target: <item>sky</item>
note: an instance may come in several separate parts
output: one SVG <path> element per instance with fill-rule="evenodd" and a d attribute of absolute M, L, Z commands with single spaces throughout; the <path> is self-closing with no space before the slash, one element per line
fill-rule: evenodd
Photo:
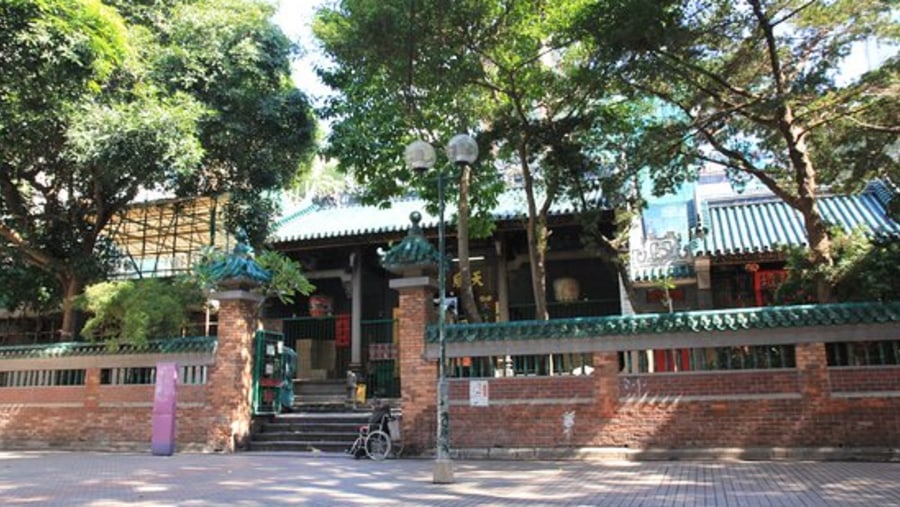
<path fill-rule="evenodd" d="M 293 75 L 296 85 L 312 99 L 315 105 L 319 105 L 322 98 L 329 93 L 328 87 L 321 83 L 313 70 L 316 65 L 324 65 L 325 59 L 315 51 L 315 44 L 311 29 L 311 24 L 314 12 L 319 7 L 327 4 L 330 0 L 279 0 L 278 9 L 273 21 L 279 25 L 286 35 L 303 49 L 305 54 L 293 64 Z"/>

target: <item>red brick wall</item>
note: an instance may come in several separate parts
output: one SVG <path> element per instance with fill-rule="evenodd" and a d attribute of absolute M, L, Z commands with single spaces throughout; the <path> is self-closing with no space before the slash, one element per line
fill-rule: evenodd
<path fill-rule="evenodd" d="M 145 385 L 123 386 L 99 385 L 99 369 L 88 369 L 86 386 L 21 387 L 3 388 L 0 392 L 0 446 L 7 448 L 52 447 L 108 450 L 116 449 L 150 450 L 154 387 Z M 178 388 L 178 405 L 176 413 L 176 436 L 179 449 L 202 449 L 208 431 L 209 419 L 196 414 L 205 412 L 205 386 L 181 384 Z"/>
<path fill-rule="evenodd" d="M 900 447 L 900 368 L 828 368 L 824 344 L 800 344 L 795 347 L 796 368 L 763 370 L 684 372 L 631 375 L 619 373 L 617 352 L 593 353 L 593 372 L 590 376 L 522 377 L 479 379 L 488 383 L 488 406 L 470 406 L 468 379 L 449 380 L 451 449 L 605 447 L 654 448 L 752 447 Z M 404 419 L 404 441 L 413 454 L 434 449 L 436 420 L 435 406 L 437 379 L 436 362 L 424 360 L 424 331 L 433 293 L 425 287 L 400 288 L 400 354 Z"/>
<path fill-rule="evenodd" d="M 792 369 L 779 370 L 721 371 L 635 374 L 619 376 L 620 392 L 622 397 L 663 397 L 667 396 L 694 397 L 725 395 L 784 394 L 791 393 L 798 396 L 799 390 L 799 373 Z"/>
<path fill-rule="evenodd" d="M 900 391 L 900 367 L 894 366 L 886 366 L 884 367 L 841 367 L 829 368 L 829 377 L 832 393 L 855 393 L 895 391 Z"/>
<path fill-rule="evenodd" d="M 85 371 L 85 386 L 0 387 L 0 448 L 59 447 L 108 450 L 113 449 L 149 450 L 151 442 L 154 385 L 100 385 L 100 367 L 87 367 Z M 252 340 L 257 328 L 258 300 L 239 297 L 222 300 L 219 312 L 218 341 L 213 365 L 209 369 L 206 385 L 179 385 L 176 412 L 176 450 L 232 451 L 241 447 L 249 437 L 251 413 L 250 394 L 252 387 Z M 62 369 L 66 369 L 65 358 L 60 358 Z"/>
<path fill-rule="evenodd" d="M 561 447 L 604 446 L 638 448 L 769 447 L 897 447 L 900 443 L 900 367 L 883 368 L 824 369 L 824 380 L 816 387 L 804 385 L 804 380 L 816 381 L 821 364 L 813 360 L 818 357 L 813 345 L 806 355 L 805 371 L 793 370 L 617 375 L 620 388 L 611 412 L 605 415 L 603 408 L 609 401 L 602 388 L 602 376 L 538 378 L 534 377 L 488 379 L 490 403 L 489 407 L 469 407 L 468 380 L 453 380 L 451 388 L 451 446 L 457 449 L 495 447 Z M 567 430 L 565 423 L 567 414 L 573 425 Z M 854 397 L 844 395 L 852 385 Z"/>

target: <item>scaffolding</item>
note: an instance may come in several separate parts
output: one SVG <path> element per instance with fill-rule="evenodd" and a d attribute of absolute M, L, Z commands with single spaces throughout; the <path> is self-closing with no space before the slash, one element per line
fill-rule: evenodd
<path fill-rule="evenodd" d="M 224 225 L 224 198 L 199 197 L 184 199 L 165 199 L 134 204 L 111 220 L 104 230 L 106 237 L 112 241 L 122 258 L 111 277 L 118 279 L 157 277 L 170 277 L 189 272 L 192 266 L 199 261 L 203 250 L 211 246 L 226 250 L 232 245 L 233 239 L 226 232 Z"/>

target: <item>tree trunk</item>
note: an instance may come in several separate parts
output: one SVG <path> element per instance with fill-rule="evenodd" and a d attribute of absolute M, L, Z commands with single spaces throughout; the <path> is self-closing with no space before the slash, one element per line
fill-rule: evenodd
<path fill-rule="evenodd" d="M 775 32 L 779 22 L 773 22 L 766 8 L 760 0 L 751 0 L 750 4 L 762 32 L 770 67 L 772 81 L 776 94 L 775 100 L 781 101 L 778 107 L 777 129 L 785 142 L 793 171 L 797 194 L 797 198 L 791 198 L 789 193 L 781 189 L 778 182 L 770 178 L 762 178 L 766 185 L 802 214 L 809 243 L 810 260 L 816 268 L 827 268 L 832 266 L 831 243 L 826 226 L 819 212 L 816 200 L 817 195 L 817 176 L 805 140 L 809 129 L 809 125 L 799 125 L 790 102 L 784 98 L 789 96 L 790 87 L 782 61 L 783 53 L 779 50 L 778 41 Z M 832 302 L 833 291 L 829 281 L 821 269 L 816 269 L 815 279 L 817 298 L 820 303 Z"/>
<path fill-rule="evenodd" d="M 62 323 L 59 335 L 59 341 L 63 342 L 74 340 L 76 331 L 75 312 L 75 299 L 81 292 L 83 283 L 77 276 L 71 273 L 66 273 L 59 277 L 60 283 L 63 289 L 64 294 L 62 304 L 63 309 Z"/>
<path fill-rule="evenodd" d="M 546 218 L 540 215 L 536 221 L 533 233 L 529 230 L 529 250 L 534 252 L 531 264 L 532 285 L 535 298 L 535 320 L 549 320 L 549 313 L 547 300 L 546 265 L 546 255 L 548 232 L 546 225 Z"/>
<path fill-rule="evenodd" d="M 519 156 L 522 170 L 528 208 L 527 231 L 527 238 L 532 286 L 536 320 L 549 320 L 549 315 L 547 307 L 546 288 L 546 269 L 545 264 L 547 235 L 546 220 L 538 216 L 534 193 L 533 179 L 527 159 L 526 140 L 522 140 L 519 145 Z"/>
<path fill-rule="evenodd" d="M 795 172 L 795 180 L 798 192 L 798 197 L 795 208 L 802 214 L 810 250 L 810 260 L 814 266 L 831 267 L 833 263 L 830 240 L 826 224 L 822 218 L 817 203 L 817 185 L 816 172 L 809 155 L 805 140 L 805 132 L 795 125 L 792 109 L 785 107 L 782 116 L 781 130 L 787 140 L 789 157 Z M 833 298 L 833 289 L 830 282 L 821 270 L 817 270 L 815 275 L 816 293 L 818 303 L 830 303 Z"/>
<path fill-rule="evenodd" d="M 819 212 L 815 199 L 812 199 L 803 205 L 801 210 L 810 247 L 810 260 L 814 266 L 832 266 L 833 262 L 831 255 L 831 241 L 828 234 L 826 225 Z M 833 288 L 831 282 L 821 270 L 817 270 L 814 278 L 816 289 L 816 298 L 819 303 L 828 303 L 833 302 Z"/>
<path fill-rule="evenodd" d="M 468 225 L 469 211 L 469 189 L 471 177 L 471 168 L 466 164 L 461 168 L 458 210 L 457 235 L 459 267 L 461 277 L 460 302 L 467 321 L 471 323 L 481 323 L 482 319 L 474 297 L 469 249 L 469 229 Z"/>

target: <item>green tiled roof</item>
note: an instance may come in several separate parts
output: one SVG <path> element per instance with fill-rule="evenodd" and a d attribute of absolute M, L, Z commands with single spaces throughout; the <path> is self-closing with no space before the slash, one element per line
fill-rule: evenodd
<path fill-rule="evenodd" d="M 667 268 L 664 266 L 658 266 L 639 268 L 633 269 L 631 273 L 632 281 L 639 282 L 652 282 L 670 276 L 674 279 L 684 279 L 694 277 L 695 273 L 693 265 L 686 264 L 680 265 L 672 265 Z"/>
<path fill-rule="evenodd" d="M 445 343 L 462 342 L 576 338 L 588 338 L 602 336 L 624 336 L 646 334 L 660 334 L 682 332 L 709 332 L 759 329 L 900 322 L 900 302 L 884 303 L 846 303 L 822 305 L 807 305 L 682 312 L 677 313 L 559 319 L 544 321 L 518 321 L 499 323 L 467 324 L 456 324 L 445 326 Z M 433 325 L 426 329 L 426 342 L 438 343 L 438 327 Z"/>
<path fill-rule="evenodd" d="M 208 269 L 213 279 L 221 284 L 233 284 L 243 282 L 248 282 L 254 284 L 261 284 L 269 282 L 273 275 L 257 263 L 253 257 L 251 247 L 239 241 L 234 248 L 233 252 L 214 262 Z"/>
<path fill-rule="evenodd" d="M 427 211 L 428 203 L 423 199 L 415 197 L 392 200 L 388 208 L 354 203 L 331 205 L 303 204 L 287 208 L 278 222 L 274 237 L 274 243 L 309 240 L 337 238 L 406 231 L 409 226 L 408 218 L 412 212 L 419 211 L 422 215 L 421 227 L 427 229 L 437 227 L 439 218 Z M 526 216 L 527 210 L 523 190 L 519 188 L 509 188 L 499 197 L 498 204 L 492 211 L 495 220 L 502 221 L 517 219 Z M 560 199 L 549 211 L 550 216 L 569 214 L 574 212 L 573 203 Z M 452 206 L 448 206 L 448 220 L 452 214 Z M 599 194 L 590 197 L 594 200 Z"/>
<path fill-rule="evenodd" d="M 400 242 L 395 245 L 384 254 L 381 260 L 382 266 L 389 271 L 399 274 L 408 269 L 436 268 L 440 259 L 440 255 L 434 247 L 424 236 L 419 224 L 422 218 L 420 212 L 414 212 L 409 215 L 412 225 L 407 236 Z"/>
<path fill-rule="evenodd" d="M 179 337 L 168 339 L 149 341 L 145 346 L 121 345 L 115 350 L 103 343 L 68 342 L 62 343 L 10 346 L 0 347 L 0 359 L 18 359 L 49 358 L 83 356 L 144 354 L 214 353 L 217 343 L 217 338 L 209 336 L 199 336 L 197 337 Z"/>
<path fill-rule="evenodd" d="M 751 199 L 747 197 L 725 201 L 710 201 L 701 214 L 709 230 L 707 240 L 698 242 L 696 253 L 708 255 L 735 255 L 775 251 L 785 245 L 808 245 L 802 217 L 798 212 L 779 199 L 771 197 Z M 818 203 L 823 219 L 828 223 L 841 226 L 846 231 L 861 227 L 876 240 L 900 240 L 900 225 L 888 216 L 886 205 L 893 193 L 882 184 L 869 186 L 863 193 L 855 195 L 832 195 L 820 197 Z"/>

